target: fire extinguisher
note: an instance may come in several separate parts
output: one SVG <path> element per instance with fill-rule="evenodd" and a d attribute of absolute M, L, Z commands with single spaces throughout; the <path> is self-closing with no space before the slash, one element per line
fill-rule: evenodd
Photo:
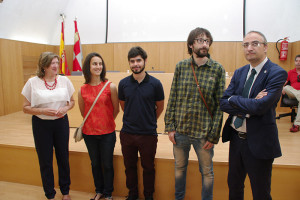
<path fill-rule="evenodd" d="M 276 43 L 276 47 L 279 54 L 279 59 L 282 60 L 287 60 L 288 50 L 288 37 L 283 38 L 285 39 L 279 39 Z M 279 50 L 277 45 L 279 41 L 282 41 L 281 44 L 280 50 Z"/>

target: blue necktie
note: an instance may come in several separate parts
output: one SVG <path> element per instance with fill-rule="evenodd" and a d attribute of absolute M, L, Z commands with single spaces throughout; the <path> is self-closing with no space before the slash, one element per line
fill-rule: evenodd
<path fill-rule="evenodd" d="M 242 93 L 242 97 L 247 98 L 248 98 L 250 90 L 251 87 L 254 79 L 255 73 L 256 75 L 256 70 L 254 69 L 252 69 L 251 74 L 246 82 Z M 235 128 L 238 128 L 242 126 L 243 122 L 244 119 L 240 117 L 236 117 L 235 122 L 234 120 L 234 124 Z"/>

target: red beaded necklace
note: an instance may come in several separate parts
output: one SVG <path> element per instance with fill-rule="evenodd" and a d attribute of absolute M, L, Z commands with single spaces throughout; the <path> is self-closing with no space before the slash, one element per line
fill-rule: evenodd
<path fill-rule="evenodd" d="M 57 82 L 57 80 L 56 77 L 54 82 L 53 85 L 49 85 L 46 81 L 44 78 L 45 87 L 49 90 L 54 90 L 56 88 Z"/>

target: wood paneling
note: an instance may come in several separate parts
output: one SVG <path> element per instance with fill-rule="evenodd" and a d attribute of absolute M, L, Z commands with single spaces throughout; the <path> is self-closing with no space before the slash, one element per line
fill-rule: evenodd
<path fill-rule="evenodd" d="M 189 57 L 189 56 L 186 49 L 186 43 L 184 42 L 171 42 L 173 43 L 167 42 L 161 42 L 159 46 L 159 55 L 160 53 L 159 60 L 159 65 L 153 69 L 159 71 L 164 71 L 169 73 L 175 71 L 176 64 L 180 61 L 184 59 Z M 147 69 L 150 70 L 152 69 Z"/>
<path fill-rule="evenodd" d="M 4 87 L 3 80 L 2 76 L 3 76 L 2 68 L 2 64 L 1 60 L 4 59 L 0 57 L 0 116 L 5 115 L 4 107 L 5 108 L 4 100 L 3 87 Z M 0 40 L 0 48 L 1 50 L 3 45 L 3 41 L 1 38 Z M 1 53 L 0 55 L 1 57 Z"/>
<path fill-rule="evenodd" d="M 277 64 L 287 71 L 288 71 L 292 68 L 290 68 L 291 64 L 291 59 L 292 61 L 291 55 L 292 43 L 289 44 L 288 59 L 285 61 L 283 61 L 279 60 L 279 56 L 278 52 L 276 48 L 276 43 L 268 43 L 268 50 L 267 55 L 268 57 L 272 62 Z M 280 47 L 280 44 L 277 45 Z"/>
<path fill-rule="evenodd" d="M 38 60 L 40 54 L 45 51 L 50 51 L 59 54 L 59 46 L 46 45 L 0 39 L 1 52 L 0 57 L 0 116 L 20 110 L 23 98 L 20 94 L 23 85 L 31 75 L 35 74 Z M 141 46 L 148 53 L 148 59 L 146 65 L 146 70 L 151 71 L 163 71 L 167 73 L 173 73 L 176 65 L 180 60 L 190 57 L 187 52 L 186 42 L 141 42 L 137 43 L 121 43 L 99 44 L 90 44 L 82 45 L 84 59 L 88 53 L 95 52 L 100 53 L 106 64 L 107 70 L 125 72 L 129 69 L 127 58 L 128 52 L 132 46 Z M 238 68 L 248 63 L 244 57 L 243 49 L 240 42 L 214 42 L 210 49 L 211 58 L 222 64 L 230 76 Z M 288 61 L 280 61 L 278 57 L 278 53 L 276 49 L 275 43 L 268 43 L 268 51 L 267 55 L 273 62 L 278 64 L 287 71 L 294 68 L 294 57 L 300 53 L 300 41 L 289 43 Z M 73 58 L 73 45 L 66 45 L 66 50 L 68 67 L 72 72 Z M 5 86 L 9 84 L 9 89 Z"/>
<path fill-rule="evenodd" d="M 292 45 L 291 60 L 291 64 L 295 65 L 294 64 L 294 62 L 295 56 L 300 54 L 300 41 L 298 41 L 291 44 Z"/>
<path fill-rule="evenodd" d="M 210 51 L 211 57 L 214 61 L 215 60 L 221 64 L 227 72 L 233 72 L 236 68 L 236 57 L 239 57 L 236 46 L 236 42 L 214 42 L 211 46 Z"/>
<path fill-rule="evenodd" d="M 120 70 L 119 69 L 115 69 L 114 62 L 114 44 L 100 44 L 96 45 L 82 45 L 83 57 L 83 61 L 82 61 L 83 63 L 86 57 L 89 53 L 95 52 L 99 53 L 102 57 L 105 63 L 106 67 L 107 70 L 116 71 Z"/>
<path fill-rule="evenodd" d="M 130 49 L 131 48 L 137 45 L 136 43 L 114 43 L 114 69 L 121 72 L 127 72 L 125 71 L 129 70 L 129 66 L 127 56 L 128 56 L 128 52 Z"/>
<path fill-rule="evenodd" d="M 23 73 L 22 58 L 20 42 L 9 40 L 1 40 L 0 53 L 1 71 L 1 75 L 2 79 L 1 81 L 3 97 L 4 110 L 4 114 L 7 114 L 21 110 L 22 106 L 21 90 L 24 82 Z"/>
<path fill-rule="evenodd" d="M 21 42 L 21 48 L 22 60 L 24 79 L 24 83 L 32 76 L 36 74 L 38 62 L 39 57 L 42 52 L 47 52 L 45 51 L 53 52 L 57 54 L 58 54 L 56 51 L 55 46 L 39 44 L 29 43 L 25 42 Z"/>

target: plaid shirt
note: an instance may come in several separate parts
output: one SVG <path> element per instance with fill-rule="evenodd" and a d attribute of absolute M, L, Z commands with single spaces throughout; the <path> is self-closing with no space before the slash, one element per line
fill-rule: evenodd
<path fill-rule="evenodd" d="M 196 65 L 192 57 L 191 58 L 180 61 L 176 66 L 167 107 L 164 120 L 165 120 L 165 132 L 175 131 L 181 134 L 184 134 L 194 138 L 206 138 L 209 142 L 218 143 L 222 124 L 223 114 L 220 108 L 219 101 L 223 94 L 225 85 L 225 71 L 221 64 L 209 58 L 206 64 L 199 66 Z M 191 66 L 191 62 L 193 62 L 194 69 L 204 98 L 213 116 L 213 121 L 199 93 L 193 74 Z"/>

